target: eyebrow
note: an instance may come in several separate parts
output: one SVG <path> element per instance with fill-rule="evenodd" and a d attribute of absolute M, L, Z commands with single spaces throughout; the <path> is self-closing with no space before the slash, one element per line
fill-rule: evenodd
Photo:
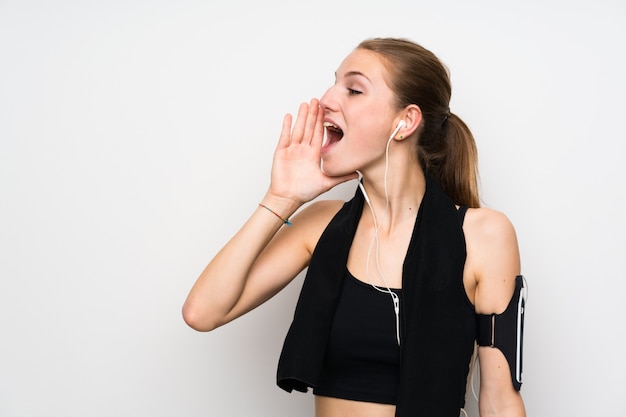
<path fill-rule="evenodd" d="M 348 71 L 344 76 L 345 78 L 350 77 L 356 76 L 360 76 L 366 79 L 367 80 L 371 83 L 371 80 L 363 73 L 359 71 Z M 335 73 L 335 78 L 337 77 L 337 73 Z"/>

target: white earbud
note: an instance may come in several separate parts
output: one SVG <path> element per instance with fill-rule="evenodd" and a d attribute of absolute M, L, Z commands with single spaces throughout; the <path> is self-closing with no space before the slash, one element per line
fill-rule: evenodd
<path fill-rule="evenodd" d="M 398 131 L 406 126 L 406 122 L 404 120 L 400 120 L 400 121 L 397 126 L 392 133 L 389 138 L 388 143 L 391 142 L 398 132 Z"/>

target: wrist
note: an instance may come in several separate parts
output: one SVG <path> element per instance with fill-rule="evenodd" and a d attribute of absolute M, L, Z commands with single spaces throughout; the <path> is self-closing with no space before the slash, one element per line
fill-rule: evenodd
<path fill-rule="evenodd" d="M 279 218 L 285 222 L 290 218 L 303 203 L 288 198 L 276 196 L 268 192 L 259 203 L 259 207 L 260 206 L 273 213 Z"/>
<path fill-rule="evenodd" d="M 279 214 L 273 210 L 269 207 L 261 203 L 259 203 L 259 207 L 260 207 L 266 210 L 270 213 L 272 214 L 286 225 L 288 226 L 292 226 L 291 222 L 288 218 L 284 218 Z"/>

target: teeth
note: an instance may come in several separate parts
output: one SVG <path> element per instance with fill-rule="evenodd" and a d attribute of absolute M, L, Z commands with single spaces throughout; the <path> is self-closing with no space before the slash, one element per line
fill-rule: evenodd
<path fill-rule="evenodd" d="M 332 128 L 338 130 L 342 130 L 339 127 L 329 122 L 324 122 L 324 127 L 327 128 Z"/>

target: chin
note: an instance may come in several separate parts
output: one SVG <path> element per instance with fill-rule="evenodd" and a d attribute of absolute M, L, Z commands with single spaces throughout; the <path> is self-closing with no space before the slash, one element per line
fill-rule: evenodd
<path fill-rule="evenodd" d="M 345 169 L 341 169 L 331 162 L 326 160 L 322 159 L 322 165 L 321 163 L 322 170 L 325 174 L 331 177 L 335 177 L 348 174 L 350 172 L 346 172 Z"/>
<path fill-rule="evenodd" d="M 334 169 L 324 168 L 323 171 L 327 176 L 332 177 L 338 177 L 352 174 L 356 171 L 354 169 L 350 170 L 340 169 Z"/>

